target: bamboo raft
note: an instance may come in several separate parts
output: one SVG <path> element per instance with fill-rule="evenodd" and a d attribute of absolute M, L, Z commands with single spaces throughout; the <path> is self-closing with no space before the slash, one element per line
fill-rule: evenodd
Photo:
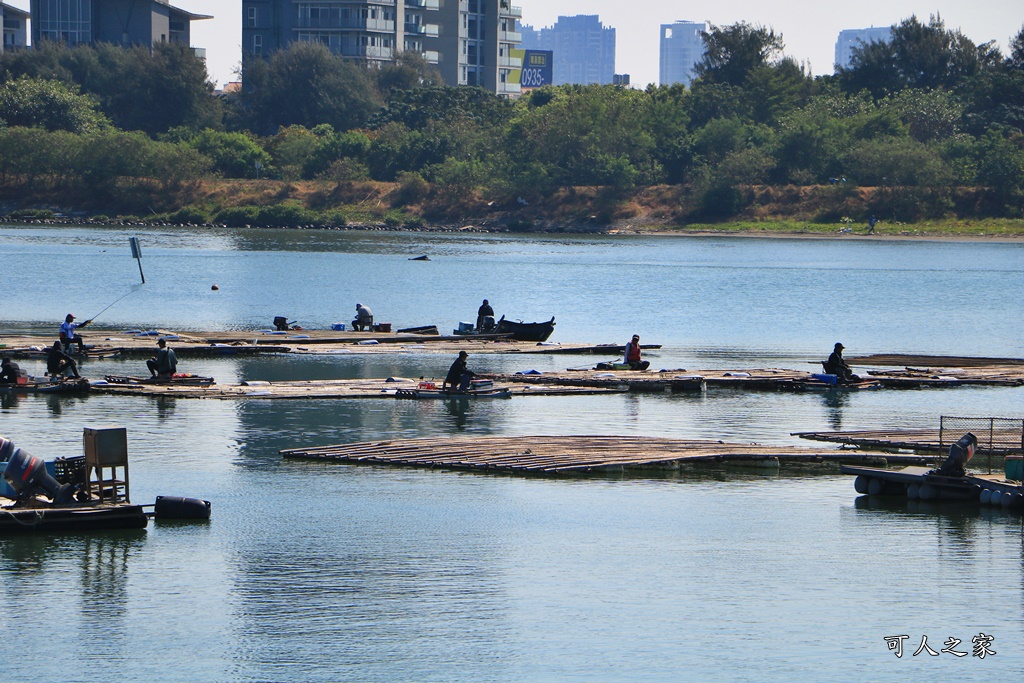
<path fill-rule="evenodd" d="M 921 456 L 884 454 L 838 450 L 825 451 L 806 448 L 724 443 L 719 441 L 613 436 L 520 436 L 516 437 L 470 437 L 391 440 L 288 449 L 280 452 L 283 458 L 346 463 L 465 470 L 479 472 L 548 475 L 580 475 L 590 473 L 620 473 L 629 471 L 676 470 L 683 464 L 712 463 L 767 467 L 778 467 L 780 462 L 872 464 L 885 467 L 888 462 L 923 463 Z"/>
<path fill-rule="evenodd" d="M 274 399 L 388 399 L 403 398 L 402 392 L 414 391 L 418 388 L 419 380 L 400 378 L 382 379 L 270 381 L 247 381 L 235 384 L 190 385 L 186 384 L 114 383 L 95 383 L 90 387 L 93 393 L 191 399 L 202 398 L 236 400 L 241 399 L 269 400 Z M 625 387 L 518 386 L 510 387 L 513 396 L 603 394 L 627 392 Z M 475 398 L 467 395 L 454 395 L 449 400 Z"/>
<path fill-rule="evenodd" d="M 941 430 L 937 428 L 923 428 L 925 429 L 877 430 L 825 431 L 819 432 L 798 432 L 791 435 L 810 440 L 828 442 L 883 451 L 900 449 L 940 455 L 942 450 L 950 446 L 950 435 L 946 435 L 943 443 Z M 1021 453 L 1022 436 L 1020 430 L 998 429 L 985 434 L 979 441 L 976 450 L 977 455 L 987 455 L 1002 456 Z"/>

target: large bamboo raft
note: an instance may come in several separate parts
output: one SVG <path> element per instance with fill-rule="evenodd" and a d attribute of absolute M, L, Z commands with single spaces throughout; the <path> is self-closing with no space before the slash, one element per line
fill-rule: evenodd
<path fill-rule="evenodd" d="M 520 436 L 516 437 L 466 437 L 376 441 L 289 449 L 280 452 L 286 458 L 349 463 L 437 468 L 483 472 L 551 475 L 624 472 L 630 470 L 676 470 L 681 464 L 707 462 L 732 463 L 748 465 L 777 466 L 780 461 L 818 463 L 826 462 L 872 464 L 883 466 L 889 461 L 918 464 L 924 461 L 920 456 L 749 444 L 731 444 L 718 441 L 637 437 L 601 436 Z"/>
<path fill-rule="evenodd" d="M 387 399 L 404 398 L 418 389 L 419 380 L 400 378 L 382 379 L 269 381 L 247 381 L 235 384 L 189 385 L 185 384 L 123 383 L 92 384 L 91 389 L 94 393 L 190 399 L 198 398 L 267 400 L 274 399 Z M 627 388 L 614 386 L 602 387 L 538 386 L 519 385 L 509 388 L 514 396 L 601 394 L 626 392 Z M 452 400 L 475 398 L 472 394 L 451 395 Z"/>

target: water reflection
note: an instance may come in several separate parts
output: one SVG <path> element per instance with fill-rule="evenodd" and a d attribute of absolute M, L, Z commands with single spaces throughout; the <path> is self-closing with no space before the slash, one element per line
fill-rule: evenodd
<path fill-rule="evenodd" d="M 824 401 L 827 408 L 827 421 L 832 430 L 839 431 L 843 429 L 843 409 L 846 405 L 848 401 L 848 394 L 841 390 L 832 390 L 824 392 Z"/>

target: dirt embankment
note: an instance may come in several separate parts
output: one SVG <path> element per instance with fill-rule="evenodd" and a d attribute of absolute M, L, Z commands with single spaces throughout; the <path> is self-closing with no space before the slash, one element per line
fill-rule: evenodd
<path fill-rule="evenodd" d="M 441 191 L 426 187 L 409 188 L 392 183 L 350 181 L 202 180 L 169 188 L 142 181 L 110 184 L 101 191 L 54 182 L 0 184 L 0 214 L 30 217 L 33 211 L 48 210 L 82 222 L 128 222 L 143 221 L 222 225 L 229 210 L 241 207 L 265 208 L 286 205 L 300 211 L 300 226 L 367 227 L 583 232 L 693 230 L 803 232 L 863 232 L 868 215 L 876 215 L 888 231 L 912 223 L 916 231 L 925 217 L 935 217 L 927 231 L 938 234 L 971 234 L 971 224 L 988 210 L 986 193 L 980 188 L 926 188 L 858 187 L 845 184 L 806 186 L 747 186 L 731 189 L 711 199 L 685 186 L 654 186 L 625 191 L 599 187 L 568 187 L 549 194 L 511 197 L 490 196 L 480 191 Z M 1024 236 L 1024 221 L 1000 221 L 998 232 L 1004 236 Z M 241 224 L 260 224 L 258 219 Z"/>

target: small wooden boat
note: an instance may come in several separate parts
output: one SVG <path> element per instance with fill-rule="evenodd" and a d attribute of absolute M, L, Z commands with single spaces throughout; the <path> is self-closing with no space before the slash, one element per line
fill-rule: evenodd
<path fill-rule="evenodd" d="M 542 342 L 547 340 L 553 332 L 555 324 L 554 316 L 548 322 L 537 322 L 527 323 L 520 321 L 509 321 L 503 315 L 497 323 L 495 330 L 495 334 L 511 334 L 513 339 L 519 341 L 527 341 Z"/>
<path fill-rule="evenodd" d="M 170 378 L 141 377 L 114 375 L 108 375 L 104 378 L 108 383 L 113 384 L 130 385 L 134 384 L 157 385 L 186 386 L 208 386 L 215 383 L 214 379 L 210 377 L 194 375 L 190 373 L 179 373 Z"/>

